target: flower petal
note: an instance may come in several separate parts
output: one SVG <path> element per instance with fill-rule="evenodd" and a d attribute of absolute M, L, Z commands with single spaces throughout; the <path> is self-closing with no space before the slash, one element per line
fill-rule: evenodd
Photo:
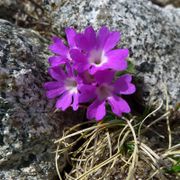
<path fill-rule="evenodd" d="M 82 72 L 88 69 L 89 65 L 87 61 L 87 59 L 80 51 L 76 49 L 72 49 L 70 52 L 71 57 L 74 61 L 74 65 L 76 69 L 80 72 Z"/>
<path fill-rule="evenodd" d="M 112 83 L 113 77 L 114 79 L 114 73 L 115 75 L 114 71 L 110 70 L 104 70 L 100 71 L 97 71 L 94 76 L 98 84 L 99 83 Z"/>
<path fill-rule="evenodd" d="M 63 56 L 67 56 L 68 50 L 68 49 L 64 44 L 61 39 L 57 37 L 53 37 L 52 40 L 53 40 L 53 44 L 49 46 L 49 48 L 52 52 Z"/>
<path fill-rule="evenodd" d="M 52 67 L 48 69 L 48 71 L 52 78 L 58 81 L 62 81 L 60 82 L 64 81 L 65 77 L 66 78 L 65 74 L 61 68 L 59 67 Z"/>
<path fill-rule="evenodd" d="M 65 64 L 67 60 L 68 59 L 63 58 L 65 57 L 57 56 L 52 56 L 51 58 L 50 56 L 48 60 L 50 64 L 52 67 L 58 66 L 62 64 Z"/>
<path fill-rule="evenodd" d="M 78 34 L 75 36 L 75 40 L 77 47 L 81 49 L 81 50 L 88 51 L 91 49 L 89 45 L 89 43 L 85 35 L 83 34 Z"/>
<path fill-rule="evenodd" d="M 48 82 L 44 83 L 43 87 L 45 88 L 43 89 L 50 90 L 55 89 L 63 86 L 63 83 L 62 83 L 58 81 L 59 82 L 55 81 L 50 81 L 52 82 Z"/>
<path fill-rule="evenodd" d="M 104 65 L 98 66 L 93 65 L 89 68 L 89 72 L 92 76 L 93 75 L 97 72 L 109 69 L 111 68 L 106 64 L 102 64 Z"/>
<path fill-rule="evenodd" d="M 118 32 L 113 31 L 115 32 L 111 32 L 109 36 L 106 41 L 104 48 L 105 52 L 106 52 L 114 48 L 117 44 L 120 39 L 120 33 Z"/>
<path fill-rule="evenodd" d="M 88 42 L 89 49 L 95 48 L 94 47 L 96 44 L 96 33 L 92 27 L 93 26 L 90 26 L 85 29 L 85 33 L 84 34 Z"/>
<path fill-rule="evenodd" d="M 76 47 L 75 38 L 76 35 L 76 31 L 72 28 L 66 28 L 65 31 L 68 43 L 71 48 Z"/>
<path fill-rule="evenodd" d="M 76 111 L 78 108 L 79 100 L 78 102 L 79 96 L 79 94 L 75 93 L 77 94 L 73 94 L 73 101 L 72 106 L 74 111 Z"/>
<path fill-rule="evenodd" d="M 57 100 L 56 104 L 56 108 L 61 109 L 63 111 L 64 111 L 71 105 L 72 101 L 72 94 L 70 94 L 67 92 L 66 92 Z"/>
<path fill-rule="evenodd" d="M 132 77 L 132 76 L 128 74 L 124 74 L 126 75 L 123 75 L 115 81 L 114 85 L 114 89 L 116 93 L 121 94 L 132 94 L 134 93 L 136 89 L 134 84 L 131 83 Z"/>
<path fill-rule="evenodd" d="M 99 49 L 103 49 L 103 47 L 104 47 L 110 32 L 109 33 L 109 29 L 107 27 L 103 26 L 104 27 L 101 27 L 98 33 L 97 38 L 97 48 Z"/>
<path fill-rule="evenodd" d="M 102 120 L 106 113 L 105 105 L 105 101 L 100 102 L 97 100 L 96 100 L 88 107 L 87 112 L 87 118 L 90 119 L 94 119 L 94 117 L 97 121 Z"/>
<path fill-rule="evenodd" d="M 87 58 L 82 54 L 84 53 L 82 53 L 77 49 L 73 49 L 70 51 L 70 55 L 72 59 L 76 62 L 81 63 L 83 63 L 87 62 Z"/>
<path fill-rule="evenodd" d="M 61 95 L 61 94 L 65 92 L 65 88 L 64 87 L 60 87 L 56 89 L 49 90 L 46 92 L 46 96 L 50 99 L 54 98 Z"/>
<path fill-rule="evenodd" d="M 95 90 L 96 88 L 94 86 L 90 85 L 83 85 L 79 87 L 80 94 L 79 97 L 79 102 L 83 103 L 86 102 L 87 102 L 95 98 L 96 94 L 95 95 Z"/>
<path fill-rule="evenodd" d="M 65 67 L 68 77 L 70 77 L 74 76 L 74 74 L 72 66 L 70 63 L 66 63 L 66 67 Z"/>
<path fill-rule="evenodd" d="M 130 112 L 130 108 L 128 104 L 125 100 L 120 97 L 116 96 L 113 96 L 108 98 L 108 103 L 109 103 L 114 114 L 119 115 L 117 116 L 121 116 L 123 112 L 124 113 L 128 113 Z"/>
<path fill-rule="evenodd" d="M 108 52 L 106 55 L 108 58 L 108 63 L 105 65 L 110 67 L 109 68 L 116 70 L 125 70 L 127 67 L 127 61 L 125 60 L 128 56 L 128 49 L 116 49 L 118 50 L 113 50 Z"/>

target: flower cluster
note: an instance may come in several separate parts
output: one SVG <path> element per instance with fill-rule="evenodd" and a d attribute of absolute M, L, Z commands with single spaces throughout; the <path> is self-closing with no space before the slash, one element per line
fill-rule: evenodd
<path fill-rule="evenodd" d="M 106 27 L 104 26 L 96 33 L 92 27 L 87 27 L 84 32 L 78 33 L 72 28 L 67 28 L 65 31 L 67 39 L 68 45 L 65 45 L 61 39 L 57 37 L 53 37 L 53 43 L 49 47 L 50 51 L 55 54 L 49 60 L 50 66 L 48 71 L 53 80 L 44 84 L 44 88 L 46 89 L 46 94 L 48 98 L 57 98 L 56 104 L 56 108 L 60 109 L 64 111 L 71 106 L 75 112 L 83 103 L 88 103 L 89 105 L 87 109 L 87 118 L 90 119 L 102 120 L 106 113 L 106 104 L 110 105 L 113 113 L 120 116 L 124 113 L 130 113 L 130 108 L 128 104 L 121 96 L 131 94 L 135 92 L 135 86 L 131 83 L 132 79 L 131 75 L 127 74 L 117 77 L 116 74 L 119 71 L 124 71 L 127 67 L 128 49 L 114 49 L 120 39 L 120 33 L 116 31 L 111 31 Z"/>

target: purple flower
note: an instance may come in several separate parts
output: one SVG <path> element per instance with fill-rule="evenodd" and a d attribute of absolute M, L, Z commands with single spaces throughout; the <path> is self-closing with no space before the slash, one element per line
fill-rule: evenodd
<path fill-rule="evenodd" d="M 116 31 L 109 31 L 107 27 L 103 27 L 99 30 L 97 34 L 96 33 L 92 27 L 89 27 L 85 29 L 84 33 L 80 33 L 75 36 L 75 42 L 77 46 L 78 49 L 72 49 L 70 52 L 71 57 L 74 61 L 75 67 L 79 72 L 82 72 L 86 70 L 89 70 L 90 74 L 93 74 L 100 70 L 111 69 L 118 71 L 125 70 L 127 67 L 127 63 L 126 59 L 128 56 L 128 49 L 118 49 L 112 50 L 117 44 L 120 39 L 120 33 Z"/>
<path fill-rule="evenodd" d="M 53 37 L 52 40 L 53 40 L 53 44 L 50 45 L 49 48 L 51 51 L 52 52 L 56 54 L 56 55 L 49 58 L 49 62 L 52 67 L 62 65 L 60 64 L 65 64 L 66 62 L 70 62 L 72 60 L 69 53 L 71 48 L 76 48 L 75 39 L 74 39 L 76 35 L 76 31 L 72 28 L 66 28 L 65 33 L 66 31 L 66 35 L 68 42 L 69 47 L 66 46 L 61 39 L 57 37 Z"/>
<path fill-rule="evenodd" d="M 91 119 L 102 120 L 106 113 L 105 106 L 107 102 L 110 106 L 114 114 L 121 117 L 122 113 L 128 113 L 130 112 L 130 108 L 128 104 L 120 95 L 127 95 L 131 94 L 135 92 L 135 87 L 131 82 L 132 78 L 131 75 L 127 74 L 120 77 L 114 82 L 113 83 L 114 76 L 114 72 L 110 70 L 106 70 L 102 71 L 99 71 L 94 75 L 97 83 L 96 86 L 90 86 L 85 88 L 81 88 L 81 94 L 80 101 L 85 101 L 83 102 L 89 101 L 89 93 L 91 94 L 91 98 L 94 99 L 93 103 L 88 107 L 87 112 L 87 119 Z"/>
<path fill-rule="evenodd" d="M 56 108 L 64 111 L 70 106 L 72 106 L 74 111 L 78 109 L 79 100 L 79 94 L 78 89 L 80 85 L 81 81 L 74 75 L 73 71 L 70 66 L 67 66 L 67 70 L 66 74 L 60 67 L 54 67 L 49 69 L 49 73 L 54 80 L 55 81 L 48 82 L 44 84 L 44 88 L 47 90 L 46 94 L 49 99 L 55 98 L 58 97 L 56 104 Z"/>
<path fill-rule="evenodd" d="M 130 108 L 128 104 L 120 95 L 128 95 L 135 92 L 135 86 L 131 83 L 132 79 L 132 76 L 128 74 L 123 75 L 117 79 L 115 75 L 118 71 L 126 70 L 127 66 L 128 49 L 113 49 L 117 44 L 120 39 L 120 33 L 115 31 L 109 31 L 107 27 L 103 27 L 96 33 L 92 27 L 87 27 L 83 33 L 77 34 L 73 28 L 66 28 L 66 35 L 68 43 L 67 47 L 59 37 L 53 37 L 53 44 L 48 47 L 55 55 L 49 58 L 49 62 L 51 66 L 49 69 L 49 73 L 53 80 L 44 84 L 44 89 L 45 87 L 47 97 L 50 99 L 56 98 L 56 108 L 65 111 L 68 107 L 72 106 L 73 110 L 77 110 L 81 104 L 86 103 L 90 104 L 87 109 L 87 118 L 90 119 L 102 120 L 106 113 L 106 104 L 110 105 L 113 113 L 120 117 L 124 113 L 130 113 Z"/>

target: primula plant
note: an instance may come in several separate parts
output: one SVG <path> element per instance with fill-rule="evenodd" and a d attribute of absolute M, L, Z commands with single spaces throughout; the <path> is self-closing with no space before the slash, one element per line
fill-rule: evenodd
<path fill-rule="evenodd" d="M 56 108 L 64 111 L 71 106 L 75 111 L 85 103 L 89 105 L 87 108 L 87 118 L 90 119 L 102 120 L 106 114 L 106 106 L 110 105 L 112 112 L 118 116 L 120 116 L 124 113 L 128 113 L 131 111 L 128 103 L 120 95 L 128 95 L 135 92 L 135 87 L 132 83 L 132 76 L 129 74 L 124 74 L 120 76 L 116 76 L 119 71 L 123 71 L 127 69 L 128 65 L 127 61 L 128 55 L 128 49 L 114 49 L 120 39 L 120 33 L 116 31 L 111 31 L 106 27 L 101 27 L 97 34 L 92 27 L 87 27 L 84 32 L 78 33 L 72 28 L 68 28 L 65 30 L 67 39 L 67 45 L 58 37 L 52 37 L 53 43 L 49 47 L 50 51 L 55 54 L 49 58 L 50 67 L 48 71 L 53 80 L 44 84 L 44 88 L 46 89 L 46 94 L 49 99 L 56 98 Z"/>
<path fill-rule="evenodd" d="M 142 115 L 134 116 L 125 116 L 118 118 L 115 116 L 120 116 L 131 111 L 129 106 L 123 97 L 134 93 L 136 88 L 132 82 L 132 77 L 131 75 L 134 70 L 133 64 L 127 61 L 128 55 L 128 49 L 119 49 L 115 48 L 120 39 L 120 33 L 115 31 L 110 31 L 107 27 L 103 27 L 96 33 L 92 27 L 87 27 L 83 32 L 78 33 L 72 28 L 67 28 L 66 33 L 67 41 L 66 46 L 60 38 L 56 37 L 52 37 L 53 43 L 48 47 L 54 55 L 49 58 L 50 66 L 48 70 L 52 80 L 43 84 L 46 90 L 46 94 L 49 99 L 56 99 L 56 108 L 64 111 L 70 107 L 75 111 L 82 107 L 86 109 L 88 119 L 99 121 L 104 119 L 103 123 L 97 123 L 94 121 L 87 121 L 76 125 L 63 131 L 63 136 L 59 139 L 55 141 L 57 148 L 55 152 L 55 163 L 58 176 L 60 180 L 67 179 L 105 179 L 108 177 L 131 180 L 137 177 L 143 177 L 161 179 L 166 179 L 166 177 L 172 177 L 169 179 L 177 179 L 173 174 L 173 177 L 166 173 L 168 171 L 175 174 L 179 172 L 178 166 L 179 144 L 173 145 L 173 141 L 170 125 L 169 117 L 174 117 L 172 109 L 168 109 L 168 97 L 166 102 L 167 112 L 161 116 L 160 110 L 163 105 L 163 100 L 157 108 L 151 112 L 151 107 L 146 107 Z M 149 145 L 149 136 L 150 132 L 157 141 L 156 145 L 160 144 L 161 152 L 152 148 L 153 146 L 146 145 L 146 139 Z M 148 174 L 139 176 L 139 173 L 142 167 L 148 169 Z M 165 118 L 166 120 L 168 135 L 164 134 L 161 127 L 164 127 Z M 173 165 L 169 170 L 164 164 L 168 163 Z M 160 159 L 167 162 L 160 163 Z M 163 136 L 164 143 L 160 142 Z M 161 119 L 163 124 L 159 127 Z M 145 120 L 149 119 L 150 124 Z M 148 138 L 145 137 L 147 132 Z M 158 123 L 158 127 L 154 125 Z"/>

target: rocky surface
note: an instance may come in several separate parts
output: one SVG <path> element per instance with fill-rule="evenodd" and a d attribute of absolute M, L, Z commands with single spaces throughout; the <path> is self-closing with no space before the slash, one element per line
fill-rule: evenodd
<path fill-rule="evenodd" d="M 51 19 L 45 15 L 45 4 L 46 4 L 44 0 L 1 0 L 0 3 L 0 17 L 1 19 L 5 19 L 21 27 L 35 29 L 33 30 L 38 30 L 39 32 L 44 31 L 48 32 L 51 28 L 50 27 Z"/>
<path fill-rule="evenodd" d="M 12 22 L 14 22 L 15 18 L 16 17 L 14 17 L 18 10 L 17 7 L 17 0 L 1 0 L 0 3 L 0 18 L 6 19 Z"/>
<path fill-rule="evenodd" d="M 4 20 L 0 20 L 0 179 L 3 180 L 12 179 L 16 180 L 25 179 L 55 179 L 54 152 L 55 148 L 53 144 L 53 140 L 61 135 L 64 127 L 66 127 L 78 122 L 78 114 L 76 117 L 76 113 L 71 114 L 71 112 L 62 113 L 58 112 L 54 113 L 53 102 L 46 99 L 42 84 L 46 81 L 48 77 L 46 73 L 47 69 L 47 41 L 41 37 L 35 31 L 18 28 Z"/>
<path fill-rule="evenodd" d="M 9 179 L 28 179 L 32 180 L 41 179 L 56 179 L 56 174 L 54 168 L 53 139 L 59 137 L 64 127 L 77 123 L 80 118 L 78 118 L 79 114 L 71 114 L 71 112 L 61 113 L 53 113 L 53 101 L 49 102 L 44 96 L 44 91 L 41 84 L 47 80 L 47 48 L 48 42 L 36 32 L 32 30 L 18 28 L 4 20 L 0 20 L 0 179 L 4 180 Z M 130 59 L 136 66 L 137 70 L 137 74 L 142 80 L 140 83 L 140 90 L 142 87 L 142 97 L 148 103 L 160 98 L 166 99 L 164 95 L 164 83 L 166 83 L 171 104 L 176 104 L 180 98 L 180 65 L 179 61 L 180 53 L 180 8 L 164 9 L 154 5 L 148 0 L 105 0 L 101 1 L 93 0 L 88 1 L 76 0 L 63 0 L 58 3 L 59 8 L 52 9 L 47 6 L 48 14 L 52 20 L 51 24 L 53 31 L 63 37 L 64 35 L 64 28 L 68 26 L 73 26 L 80 31 L 90 24 L 97 29 L 103 25 L 107 25 L 113 30 L 119 30 L 122 34 L 122 43 L 118 46 L 130 48 Z M 11 20 L 7 14 L 14 13 L 7 11 L 9 5 L 0 4 L 0 17 Z M 5 7 L 5 13 L 1 13 L 1 7 Z M 11 3 L 16 2 L 9 0 L 2 0 Z M 27 27 L 31 27 L 28 23 Z"/>
<path fill-rule="evenodd" d="M 65 26 L 75 26 L 79 31 L 89 25 L 93 25 L 97 30 L 101 25 L 106 25 L 112 29 L 121 31 L 122 35 L 122 40 L 121 47 L 128 47 L 130 50 L 130 57 L 132 61 L 136 66 L 138 71 L 138 76 L 142 78 L 144 82 L 143 89 L 143 99 L 150 102 L 161 98 L 166 99 L 165 93 L 166 85 L 168 91 L 171 104 L 176 104 L 180 99 L 180 85 L 179 81 L 180 77 L 180 35 L 180 9 L 173 8 L 167 9 L 161 8 L 147 0 L 129 0 L 131 1 L 123 0 L 106 0 L 100 1 L 94 0 L 88 1 L 73 0 L 69 1 L 64 1 L 60 4 L 59 11 L 53 14 L 54 18 L 53 26 L 61 35 Z"/>
<path fill-rule="evenodd" d="M 180 7 L 180 0 L 152 0 L 152 2 L 156 4 L 161 6 L 172 5 L 175 7 Z"/>

